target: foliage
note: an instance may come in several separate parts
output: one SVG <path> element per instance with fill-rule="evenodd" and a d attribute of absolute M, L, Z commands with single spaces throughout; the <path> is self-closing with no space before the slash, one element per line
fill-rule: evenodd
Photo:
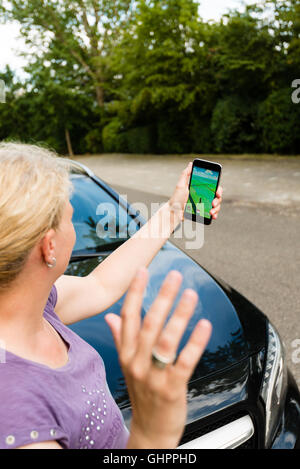
<path fill-rule="evenodd" d="M 214 136 L 215 151 L 219 153 L 245 153 L 258 152 L 259 148 L 257 144 L 255 124 L 256 118 L 256 109 L 251 100 L 249 101 L 240 99 L 235 96 L 230 96 L 217 102 L 213 115 L 211 123 L 212 133 Z"/>
<path fill-rule="evenodd" d="M 1 18 L 5 21 L 13 20 L 21 23 L 21 30 L 32 50 L 26 69 L 29 78 L 20 83 L 9 68 L 0 71 L 0 78 L 5 81 L 7 89 L 6 104 L 0 104 L 0 139 L 19 139 L 25 141 L 43 142 L 62 153 L 109 152 L 154 153 L 238 153 L 249 152 L 300 153 L 300 105 L 292 103 L 292 82 L 300 77 L 300 0 L 266 0 L 250 7 L 245 7 L 243 12 L 231 11 L 218 22 L 204 22 L 198 14 L 198 0 L 22 0 L 8 0 L 0 8 Z"/>
<path fill-rule="evenodd" d="M 268 152 L 272 153 L 293 154 L 299 153 L 300 143 L 300 134 L 299 130 L 300 114 L 300 106 L 293 104 L 290 98 L 290 88 L 286 88 L 286 89 L 275 91 L 271 94 L 268 97 L 265 101 L 260 104 L 259 111 L 259 116 L 258 120 L 261 131 L 263 148 Z"/>
<path fill-rule="evenodd" d="M 122 124 L 119 119 L 113 119 L 102 129 L 102 138 L 103 148 L 104 152 L 121 152 L 123 148 L 122 142 L 122 138 L 120 135 Z"/>

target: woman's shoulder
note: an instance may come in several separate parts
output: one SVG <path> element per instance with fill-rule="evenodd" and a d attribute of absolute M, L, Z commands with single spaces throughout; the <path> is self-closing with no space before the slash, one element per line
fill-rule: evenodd
<path fill-rule="evenodd" d="M 54 309 L 56 305 L 58 295 L 56 286 L 53 285 L 48 298 L 44 311 L 44 318 L 50 322 L 50 323 L 61 336 L 64 341 L 69 345 L 69 357 L 76 360 L 76 368 L 82 367 L 82 369 L 89 369 L 94 366 L 97 366 L 98 370 L 106 376 L 104 363 L 102 358 L 96 350 L 85 340 L 82 337 L 61 321 L 60 317 L 56 313 Z M 74 368 L 75 366 L 75 362 L 69 369 Z M 80 354 L 80 360 L 76 359 Z"/>
<path fill-rule="evenodd" d="M 57 289 L 54 283 L 49 294 L 45 308 L 45 311 L 51 314 L 53 314 L 58 320 L 58 317 L 55 312 L 54 309 L 56 305 L 57 301 Z"/>
<path fill-rule="evenodd" d="M 52 307 L 55 308 L 57 301 L 57 289 L 54 283 L 53 285 L 50 292 L 47 303 L 51 304 Z"/>
<path fill-rule="evenodd" d="M 56 313 L 55 311 L 55 307 L 57 303 L 58 294 L 57 291 L 55 284 L 54 283 L 49 294 L 44 310 L 44 315 L 47 319 L 47 315 L 48 315 L 54 319 L 55 319 L 56 323 L 61 323 L 59 324 L 63 325 L 62 321 Z"/>

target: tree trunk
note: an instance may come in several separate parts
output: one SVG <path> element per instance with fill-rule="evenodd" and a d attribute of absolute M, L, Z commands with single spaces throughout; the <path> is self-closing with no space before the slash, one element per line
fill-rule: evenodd
<path fill-rule="evenodd" d="M 69 156 L 73 157 L 74 155 L 71 142 L 69 130 L 66 127 L 65 130 L 65 135 L 68 151 Z"/>
<path fill-rule="evenodd" d="M 99 107 L 103 107 L 104 103 L 104 95 L 102 87 L 98 85 L 97 84 L 95 89 L 96 93 L 96 96 L 97 102 L 99 106 Z"/>

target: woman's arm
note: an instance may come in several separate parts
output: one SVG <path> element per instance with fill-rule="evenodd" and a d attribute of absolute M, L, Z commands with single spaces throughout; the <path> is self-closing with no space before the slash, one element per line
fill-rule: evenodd
<path fill-rule="evenodd" d="M 56 441 L 54 440 L 50 440 L 52 441 L 47 441 L 35 443 L 33 443 L 16 448 L 17 449 L 41 449 L 63 449 L 61 445 Z"/>
<path fill-rule="evenodd" d="M 170 209 L 167 203 L 133 236 L 111 254 L 97 267 L 87 277 L 76 277 L 64 275 L 58 279 L 55 283 L 58 293 L 58 299 L 55 310 L 62 321 L 66 324 L 70 324 L 102 312 L 118 301 L 127 290 L 130 283 L 138 268 L 142 266 L 148 266 L 154 257 L 169 237 L 175 227 L 175 221 L 167 221 L 170 217 Z M 164 230 L 159 233 L 160 225 L 165 218 L 165 225 Z M 152 231 L 158 232 L 157 236 L 151 236 Z"/>
<path fill-rule="evenodd" d="M 190 163 L 182 174 L 171 199 L 159 209 L 143 227 L 110 255 L 86 277 L 61 276 L 55 283 L 58 291 L 58 299 L 55 311 L 66 325 L 97 314 L 104 311 L 121 298 L 128 288 L 139 267 L 148 266 L 183 218 L 184 209 L 188 198 L 188 188 L 192 165 Z M 214 218 L 217 218 L 222 198 L 222 189 L 221 187 L 214 202 Z"/>

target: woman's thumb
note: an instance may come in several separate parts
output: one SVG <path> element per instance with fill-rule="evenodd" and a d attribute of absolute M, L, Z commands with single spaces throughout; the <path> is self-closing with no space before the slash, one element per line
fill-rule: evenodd
<path fill-rule="evenodd" d="M 106 314 L 104 318 L 110 329 L 112 333 L 114 341 L 118 351 L 119 353 L 121 342 L 120 344 L 121 336 L 121 319 L 119 316 L 115 314 L 109 313 L 110 314 Z"/>

